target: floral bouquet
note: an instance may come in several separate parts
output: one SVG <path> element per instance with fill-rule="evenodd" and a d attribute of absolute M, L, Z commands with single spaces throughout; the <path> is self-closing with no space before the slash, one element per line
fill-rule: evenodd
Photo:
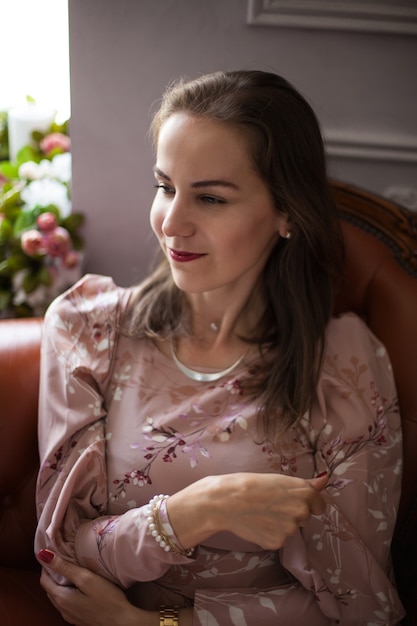
<path fill-rule="evenodd" d="M 68 134 L 68 121 L 61 125 L 53 123 L 48 134 L 37 132 L 32 133 L 34 145 L 23 147 L 17 154 L 16 162 L 0 161 L 0 317 L 26 317 L 42 315 L 51 301 L 60 293 L 73 284 L 81 275 L 83 243 L 78 233 L 83 221 L 83 215 L 71 213 L 71 164 L 70 141 Z"/>

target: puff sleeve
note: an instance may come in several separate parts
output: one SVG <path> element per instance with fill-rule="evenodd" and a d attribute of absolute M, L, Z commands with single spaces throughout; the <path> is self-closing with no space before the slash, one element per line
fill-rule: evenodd
<path fill-rule="evenodd" d="M 173 561 L 182 561 L 188 558 L 155 550 L 156 541 L 147 533 L 146 507 L 140 507 L 116 516 L 108 514 L 105 419 L 107 415 L 106 392 L 110 385 L 113 363 L 117 356 L 120 316 L 126 307 L 129 291 L 116 287 L 111 278 L 89 275 L 52 303 L 45 316 L 41 357 L 41 377 L 39 411 L 39 436 L 40 468 L 37 484 L 37 502 L 38 524 L 35 540 L 35 551 L 45 548 L 51 549 L 66 559 L 85 566 L 123 587 L 127 587 L 138 580 L 156 579 L 168 569 Z"/>
<path fill-rule="evenodd" d="M 95 276 L 86 276 L 70 290 L 55 300 L 51 305 L 45 315 L 41 353 L 41 373 L 38 434 L 40 458 L 40 468 L 37 485 L 37 502 L 38 524 L 35 540 L 35 550 L 46 547 L 56 551 L 64 558 L 75 561 L 74 540 L 81 518 L 95 518 L 106 510 L 106 474 L 104 461 L 105 445 L 103 422 L 106 412 L 101 391 L 107 384 L 117 337 L 115 329 L 118 315 L 120 293 L 110 278 Z"/>

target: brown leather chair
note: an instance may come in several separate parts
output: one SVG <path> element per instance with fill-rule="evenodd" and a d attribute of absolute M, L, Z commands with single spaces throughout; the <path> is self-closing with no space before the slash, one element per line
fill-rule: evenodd
<path fill-rule="evenodd" d="M 399 589 L 408 614 L 404 624 L 417 626 L 417 285 L 417 215 L 372 194 L 341 183 L 333 183 L 334 194 L 340 210 L 346 247 L 346 275 L 335 305 L 336 314 L 350 309 L 362 316 L 376 335 L 384 342 L 391 356 L 398 389 L 404 433 L 404 466 L 402 498 L 392 550 Z M 38 465 L 36 433 L 39 368 L 39 348 L 42 323 L 40 319 L 0 321 L 0 625 L 8 626 L 63 626 L 64 622 L 50 604 L 39 585 L 39 568 L 33 555 L 33 536 L 36 522 L 34 496 L 35 482 Z"/>
<path fill-rule="evenodd" d="M 408 626 L 417 626 L 417 213 L 413 213 L 369 192 L 341 183 L 333 182 L 335 198 L 341 214 L 346 254 L 345 279 L 335 305 L 336 313 L 351 310 L 362 316 L 374 333 L 385 345 L 390 355 L 397 387 L 402 420 L 404 463 L 401 500 L 392 550 L 397 582 L 402 599 L 408 614 L 404 623 Z"/>
<path fill-rule="evenodd" d="M 39 377 L 39 357 L 42 322 L 39 318 L 17 320 L 1 320 L 0 325 L 0 625 L 5 626 L 61 626 L 65 623 L 49 601 L 39 584 L 39 567 L 33 555 L 33 540 L 36 523 L 35 504 L 35 484 L 39 464 L 37 446 L 37 412 Z"/>

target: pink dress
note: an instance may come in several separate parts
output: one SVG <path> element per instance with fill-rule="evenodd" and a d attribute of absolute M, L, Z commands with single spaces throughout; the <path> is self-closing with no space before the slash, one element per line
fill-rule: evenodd
<path fill-rule="evenodd" d="M 125 587 L 133 604 L 155 611 L 162 604 L 194 607 L 194 626 L 351 625 L 398 625 L 404 613 L 391 578 L 390 547 L 399 497 L 401 473 L 401 439 L 400 422 L 391 367 L 385 349 L 353 313 L 329 322 L 325 362 L 312 408 L 274 447 L 256 436 L 254 405 L 242 394 L 240 381 L 247 373 L 244 365 L 216 383 L 197 383 L 185 377 L 151 341 L 127 339 L 114 330 L 132 292 L 115 286 L 110 278 L 88 275 L 52 304 L 45 319 L 42 359 L 39 436 L 41 463 L 37 494 L 39 521 L 35 550 L 47 547 Z M 218 534 L 198 546 L 190 558 L 163 551 L 148 531 L 145 512 L 148 501 L 157 493 L 171 494 L 204 476 L 245 471 L 272 472 L 307 478 L 326 470 L 330 473 L 325 495 L 328 507 L 322 516 L 315 516 L 277 551 L 266 551 L 231 534 Z"/>

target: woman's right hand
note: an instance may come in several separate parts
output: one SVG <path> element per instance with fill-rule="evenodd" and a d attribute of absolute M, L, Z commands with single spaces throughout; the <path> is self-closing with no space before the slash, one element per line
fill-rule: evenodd
<path fill-rule="evenodd" d="M 170 521 L 181 544 L 186 548 L 199 544 L 217 532 L 228 531 L 247 541 L 257 544 L 264 549 L 273 550 L 281 548 L 288 537 L 294 534 L 299 526 L 306 524 L 311 515 L 318 515 L 324 512 L 325 502 L 321 492 L 326 486 L 328 478 L 327 473 L 312 479 L 305 479 L 277 474 L 236 473 L 226 475 L 205 477 L 169 498 L 167 504 Z"/>

